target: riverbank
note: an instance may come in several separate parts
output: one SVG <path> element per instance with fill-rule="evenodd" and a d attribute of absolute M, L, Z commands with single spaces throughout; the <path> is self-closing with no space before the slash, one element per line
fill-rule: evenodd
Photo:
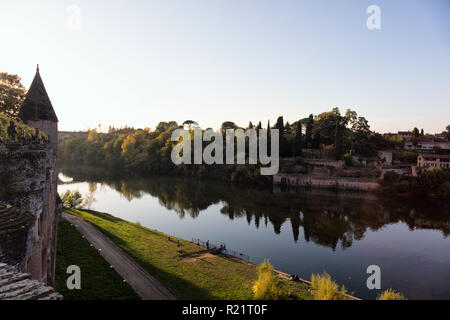
<path fill-rule="evenodd" d="M 61 220 L 58 227 L 57 257 L 56 262 L 56 290 L 63 295 L 64 300 L 136 300 L 140 298 L 133 290 L 117 273 L 89 243 L 74 226 L 65 220 Z M 68 290 L 66 282 L 68 277 L 67 268 L 72 265 L 77 265 L 81 271 L 81 290 Z"/>
<path fill-rule="evenodd" d="M 254 298 L 252 288 L 257 276 L 256 265 L 242 260 L 227 256 L 210 254 L 203 248 L 183 239 L 172 238 L 168 241 L 168 235 L 112 216 L 107 214 L 89 210 L 81 210 L 67 209 L 66 212 L 81 218 L 90 223 L 109 238 L 118 246 L 132 257 L 147 271 L 158 280 L 174 292 L 177 298 L 207 300 L 214 299 L 237 300 L 246 300 Z M 312 299 L 308 286 L 279 278 L 280 284 L 284 291 L 289 294 L 291 299 Z M 181 243 L 182 253 L 178 252 L 177 240 Z"/>

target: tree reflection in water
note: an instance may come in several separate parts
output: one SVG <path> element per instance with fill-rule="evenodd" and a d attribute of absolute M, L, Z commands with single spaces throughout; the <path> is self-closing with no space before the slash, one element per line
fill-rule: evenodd
<path fill-rule="evenodd" d="M 278 188 L 273 189 L 241 184 L 231 184 L 220 181 L 200 180 L 192 178 L 164 177 L 159 176 L 144 178 L 140 177 L 123 179 L 111 173 L 91 168 L 63 168 L 64 174 L 73 178 L 75 182 L 98 182 L 109 186 L 119 192 L 130 201 L 148 194 L 159 199 L 159 203 L 168 209 L 175 211 L 181 220 L 187 215 L 195 219 L 212 204 L 222 204 L 221 213 L 232 219 L 245 217 L 249 225 L 253 220 L 257 228 L 263 223 L 272 225 L 275 233 L 279 234 L 283 223 L 290 220 L 295 241 L 299 240 L 300 228 L 303 228 L 305 241 L 312 241 L 317 244 L 335 249 L 339 246 L 344 249 L 350 247 L 354 240 L 361 240 L 368 229 L 377 230 L 386 225 L 401 222 L 406 223 L 410 229 L 433 229 L 440 230 L 446 238 L 450 233 L 450 214 L 445 203 L 438 201 L 427 201 L 411 199 L 380 199 L 374 194 L 317 190 L 282 190 Z"/>

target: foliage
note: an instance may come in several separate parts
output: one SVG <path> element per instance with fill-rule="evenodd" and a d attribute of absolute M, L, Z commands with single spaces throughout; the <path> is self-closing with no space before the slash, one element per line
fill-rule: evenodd
<path fill-rule="evenodd" d="M 407 300 L 402 294 L 397 292 L 392 289 L 390 289 L 383 291 L 377 298 L 377 300 Z"/>
<path fill-rule="evenodd" d="M 99 254 L 95 248 L 91 247 L 89 243 L 68 221 L 63 220 L 59 223 L 58 230 L 58 235 L 56 259 L 56 269 L 55 274 L 56 290 L 63 295 L 65 300 L 137 300 L 141 298 L 134 291 L 129 284 L 125 283 L 121 277 Z M 72 265 L 76 265 L 80 267 L 82 271 L 81 284 L 81 290 L 69 290 L 66 285 L 67 277 L 67 268 Z"/>
<path fill-rule="evenodd" d="M 393 152 L 393 160 L 396 161 L 396 160 L 401 162 L 415 164 L 413 163 L 417 163 L 417 159 L 418 153 L 409 151 L 397 151 Z"/>
<path fill-rule="evenodd" d="M 177 142 L 171 141 L 172 132 L 180 126 L 175 121 L 159 123 L 153 131 L 148 129 L 144 130 L 129 128 L 121 130 L 110 128 L 109 133 L 101 133 L 91 129 L 87 139 L 79 139 L 68 136 L 61 140 L 58 149 L 60 162 L 67 164 L 102 166 L 136 174 L 151 174 L 151 173 L 209 177 L 238 181 L 251 181 L 260 184 L 270 183 L 270 179 L 259 174 L 258 165 L 185 165 L 175 166 L 171 160 L 171 153 Z M 373 155 L 375 150 L 374 143 L 370 142 L 370 130 L 366 120 L 349 109 L 343 117 L 337 107 L 330 112 L 322 113 L 315 118 L 311 115 L 307 118 L 296 121 L 294 124 L 284 123 L 283 116 L 278 118 L 275 127 L 280 130 L 280 157 L 300 156 L 303 152 L 303 145 L 310 146 L 319 151 L 325 145 L 329 145 L 331 149 L 335 150 L 335 157 L 340 159 L 344 153 L 351 151 L 365 155 Z M 225 134 L 226 129 L 237 129 L 235 122 L 227 121 L 221 125 L 220 133 Z M 200 128 L 194 120 L 186 120 L 183 125 L 189 128 Z M 303 125 L 307 126 L 305 135 L 302 131 Z M 249 139 L 246 139 L 246 153 L 248 149 Z M 207 146 L 210 142 L 203 142 L 203 147 Z M 261 129 L 261 121 L 256 128 Z M 271 138 L 269 134 L 269 145 Z"/>
<path fill-rule="evenodd" d="M 26 92 L 24 87 L 21 82 L 21 78 L 17 75 L 0 72 L 0 112 L 4 113 L 11 118 L 16 119 L 19 112 L 21 106 L 25 98 Z"/>
<path fill-rule="evenodd" d="M 80 192 L 77 190 L 74 191 L 68 190 L 62 195 L 61 199 L 64 207 L 69 208 L 76 208 L 80 207 L 83 202 L 82 196 Z"/>
<path fill-rule="evenodd" d="M 279 287 L 277 287 L 277 283 L 273 267 L 266 258 L 258 267 L 258 278 L 253 287 L 254 297 L 255 300 L 278 300 L 281 296 L 281 291 Z"/>
<path fill-rule="evenodd" d="M 438 168 L 431 167 L 427 168 L 418 168 L 418 178 L 401 176 L 394 172 L 388 172 L 384 174 L 383 189 L 385 193 L 403 194 L 405 193 L 414 194 L 435 198 L 450 199 L 450 168 Z"/>
<path fill-rule="evenodd" d="M 311 275 L 311 283 L 313 294 L 315 300 L 345 300 L 346 289 L 343 285 L 340 289 L 338 284 L 334 281 L 328 273 L 324 272 L 322 275 L 316 274 Z"/>
<path fill-rule="evenodd" d="M 15 126 L 17 135 L 16 139 L 22 136 L 29 140 L 34 138 L 36 129 L 28 126 L 9 117 L 5 114 L 0 112 L 0 141 L 9 141 L 9 137 L 7 133 L 7 130 L 9 126 L 11 121 L 13 121 Z M 48 136 L 43 132 L 39 130 L 39 138 L 44 140 L 48 140 Z"/>

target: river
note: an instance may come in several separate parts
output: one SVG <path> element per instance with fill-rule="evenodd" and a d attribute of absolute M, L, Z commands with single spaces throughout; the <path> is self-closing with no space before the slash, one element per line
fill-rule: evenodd
<path fill-rule="evenodd" d="M 328 272 L 338 283 L 344 285 L 352 294 L 365 299 L 374 299 L 381 291 L 367 289 L 367 267 L 374 264 L 381 268 L 381 289 L 393 288 L 401 292 L 409 299 L 450 299 L 450 211 L 446 202 L 417 199 L 381 199 L 375 194 L 316 190 L 286 190 L 188 178 L 167 177 L 121 178 L 100 174 L 95 170 L 71 170 L 60 173 L 61 182 L 58 188 L 60 193 L 66 190 L 78 190 L 85 196 L 89 194 L 94 198 L 91 209 L 107 213 L 171 235 L 189 240 L 193 238 L 225 243 L 228 249 L 248 255 L 252 262 L 259 263 L 265 258 L 269 259 L 276 269 L 308 279 L 312 273 Z"/>

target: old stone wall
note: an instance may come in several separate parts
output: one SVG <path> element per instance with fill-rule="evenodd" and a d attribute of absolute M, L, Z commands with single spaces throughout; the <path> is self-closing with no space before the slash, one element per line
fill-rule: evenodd
<path fill-rule="evenodd" d="M 279 173 L 273 176 L 273 185 L 284 185 L 293 186 L 308 187 L 330 189 L 354 190 L 363 191 L 375 191 L 379 186 L 378 182 L 373 181 L 369 181 L 362 179 L 355 178 L 333 177 L 329 177 L 300 174 Z"/>
<path fill-rule="evenodd" d="M 22 210 L 30 213 L 33 218 L 26 236 L 25 252 L 22 261 L 17 261 L 18 271 L 30 273 L 33 279 L 53 284 L 54 280 L 54 272 L 56 240 L 56 232 L 58 213 L 58 209 L 56 205 L 57 193 L 56 176 L 57 178 L 56 152 L 51 143 L 40 145 L 0 144 L 0 201 L 7 203 Z"/>

